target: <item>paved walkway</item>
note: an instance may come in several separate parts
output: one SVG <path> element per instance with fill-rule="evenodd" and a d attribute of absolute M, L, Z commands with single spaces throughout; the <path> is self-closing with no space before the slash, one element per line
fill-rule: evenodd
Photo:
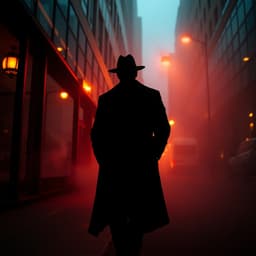
<path fill-rule="evenodd" d="M 255 204 L 256 180 L 252 179 L 243 181 L 201 176 L 170 176 L 163 177 L 167 203 L 172 223 L 166 227 L 149 234 L 145 236 L 142 256 L 163 256 L 176 255 L 180 256 L 207 255 L 232 255 L 225 249 L 233 249 L 237 255 L 249 255 L 246 250 L 251 249 L 255 255 L 256 249 L 256 223 L 255 219 L 256 209 Z M 94 256 L 114 256 L 113 247 L 110 242 L 110 236 L 108 228 L 97 239 L 87 233 L 95 189 L 95 172 L 89 178 L 82 175 L 77 178 L 81 182 L 79 191 L 52 197 L 23 207 L 0 213 L 0 255 L 7 256 Z M 86 179 L 87 185 L 83 184 Z M 239 249 L 243 252 L 238 254 Z"/>

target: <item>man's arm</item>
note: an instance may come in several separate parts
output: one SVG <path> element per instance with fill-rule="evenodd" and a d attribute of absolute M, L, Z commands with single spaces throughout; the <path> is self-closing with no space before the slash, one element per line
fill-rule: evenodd
<path fill-rule="evenodd" d="M 92 146 L 94 153 L 95 156 L 99 164 L 101 163 L 104 156 L 102 155 L 104 154 L 103 152 L 104 136 L 104 119 L 105 119 L 103 102 L 101 97 L 99 97 L 98 104 L 95 116 L 95 118 L 91 131 L 91 138 Z"/>
<path fill-rule="evenodd" d="M 154 112 L 155 110 L 155 122 L 154 129 L 155 149 L 156 159 L 160 159 L 162 154 L 164 150 L 171 132 L 171 127 L 170 127 L 168 119 L 164 105 L 162 101 L 161 96 L 159 92 L 157 92 L 156 97 L 156 102 Z"/>

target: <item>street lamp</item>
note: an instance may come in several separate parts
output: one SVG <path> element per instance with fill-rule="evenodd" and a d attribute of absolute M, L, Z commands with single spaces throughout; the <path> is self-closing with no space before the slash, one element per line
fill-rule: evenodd
<path fill-rule="evenodd" d="M 208 132 L 208 142 L 210 142 L 211 133 L 211 113 L 210 94 L 209 78 L 208 61 L 208 48 L 207 41 L 206 37 L 205 40 L 200 40 L 196 38 L 194 38 L 189 35 L 183 35 L 181 38 L 181 42 L 184 44 L 188 44 L 192 42 L 195 42 L 201 45 L 203 49 L 204 55 L 205 70 L 206 88 L 207 106 L 207 110 Z M 209 143 L 208 147 L 209 145 L 209 147 L 212 145 Z M 210 154 L 209 156 L 208 155 L 210 161 Z"/>
<path fill-rule="evenodd" d="M 12 78 L 12 77 L 16 76 L 18 72 L 18 68 L 19 60 L 18 55 L 14 53 L 8 53 L 4 58 L 2 62 L 2 71 L 10 77 Z"/>
<path fill-rule="evenodd" d="M 170 119 L 169 122 L 169 124 L 171 127 L 175 125 L 175 120 L 174 119 Z"/>
<path fill-rule="evenodd" d="M 165 66 L 170 66 L 171 64 L 171 55 L 165 55 L 161 57 L 161 63 Z"/>

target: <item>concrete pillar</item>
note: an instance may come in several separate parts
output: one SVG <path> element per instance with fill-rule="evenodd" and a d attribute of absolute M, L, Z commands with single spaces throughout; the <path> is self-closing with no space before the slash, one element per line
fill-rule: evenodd
<path fill-rule="evenodd" d="M 21 165 L 21 154 L 22 138 L 23 130 L 22 132 L 24 98 L 25 96 L 25 88 L 27 68 L 28 44 L 27 40 L 24 38 L 20 38 L 19 57 L 19 63 L 18 72 L 16 80 L 16 88 L 14 108 L 13 125 L 12 140 L 11 153 L 10 174 L 9 189 L 9 193 L 10 199 L 15 201 L 18 200 L 19 192 L 19 176 Z"/>
<path fill-rule="evenodd" d="M 32 77 L 31 80 L 31 99 L 30 104 L 29 123 L 28 134 L 27 153 L 26 168 L 27 166 L 26 177 L 26 190 L 31 194 L 35 194 L 39 193 L 40 187 L 41 158 L 43 138 L 43 129 L 45 113 L 46 88 L 47 68 L 47 59 L 46 55 L 42 49 L 44 47 L 37 46 L 33 53 Z"/>

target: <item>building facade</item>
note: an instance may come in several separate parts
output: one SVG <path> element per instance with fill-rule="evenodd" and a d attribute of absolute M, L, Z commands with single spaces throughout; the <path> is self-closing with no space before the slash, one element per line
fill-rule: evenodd
<path fill-rule="evenodd" d="M 226 160 L 234 153 L 239 142 L 250 136 L 254 133 L 254 117 L 256 113 L 256 104 L 254 98 L 255 92 L 255 82 L 256 78 L 255 74 L 256 52 L 256 2 L 252 0 L 218 0 L 214 1 L 208 0 L 201 0 L 191 1 L 181 0 L 178 13 L 176 27 L 176 50 L 175 54 L 177 58 L 179 72 L 183 74 L 175 81 L 179 84 L 178 88 L 185 88 L 184 90 L 180 89 L 178 95 L 181 99 L 177 108 L 182 108 L 184 117 L 181 121 L 188 130 L 193 131 L 193 135 L 197 137 L 204 144 L 203 151 L 209 146 L 213 149 L 211 153 L 213 158 L 221 161 Z M 185 46 L 181 43 L 180 38 L 184 33 L 189 34 L 192 39 L 191 43 Z M 211 144 L 206 145 L 210 140 L 204 139 L 206 136 L 211 137 Z M 210 134 L 207 133 L 207 127 L 210 123 Z M 208 76 L 208 90 L 209 94 L 207 97 L 207 74 Z M 209 103 L 209 109 L 206 107 Z M 181 115 L 177 111 L 177 115 Z M 208 66 L 208 73 L 206 69 Z"/>
<path fill-rule="evenodd" d="M 18 199 L 21 193 L 37 194 L 47 186 L 54 186 L 55 181 L 64 183 L 72 181 L 77 165 L 82 165 L 85 172 L 87 167 L 92 159 L 92 153 L 90 141 L 90 130 L 95 113 L 98 96 L 114 86 L 116 82 L 116 77 L 108 73 L 108 69 L 116 66 L 117 56 L 132 53 L 139 62 L 141 58 L 141 33 L 141 19 L 137 15 L 137 0 L 95 0 L 16 0 L 6 2 L 1 4 L 0 27 L 1 34 L 0 45 L 0 57 L 2 65 L 0 76 L 0 103 L 1 107 L 0 118 L 0 186 L 1 200 Z M 7 66 L 18 60 L 16 67 Z"/>

